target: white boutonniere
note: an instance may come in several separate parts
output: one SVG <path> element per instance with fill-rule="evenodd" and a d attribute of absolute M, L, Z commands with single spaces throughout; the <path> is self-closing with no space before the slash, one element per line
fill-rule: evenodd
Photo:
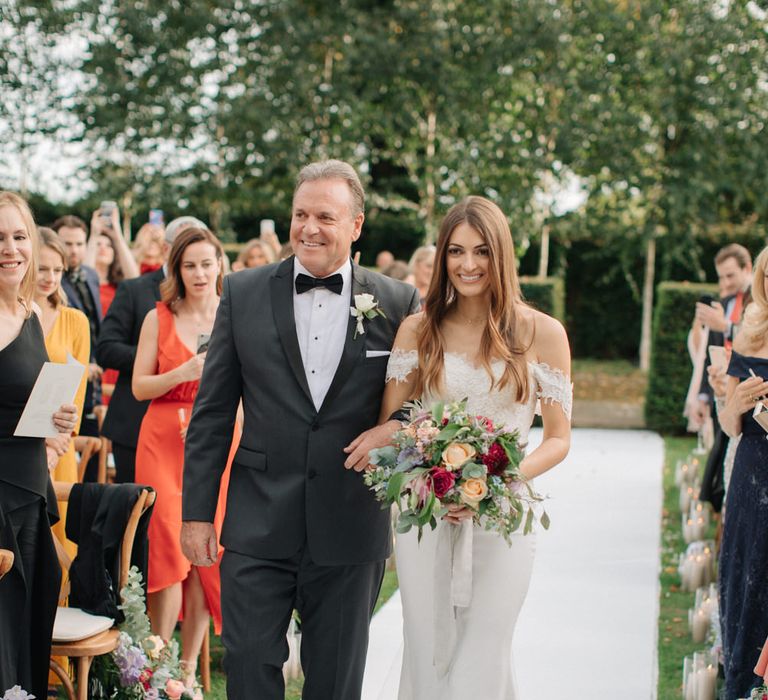
<path fill-rule="evenodd" d="M 365 331 L 363 319 L 372 319 L 378 316 L 386 318 L 385 314 L 372 294 L 363 293 L 354 295 L 354 306 L 350 307 L 351 316 L 357 320 L 357 324 L 353 338 L 356 339 L 358 334 L 363 335 Z"/>

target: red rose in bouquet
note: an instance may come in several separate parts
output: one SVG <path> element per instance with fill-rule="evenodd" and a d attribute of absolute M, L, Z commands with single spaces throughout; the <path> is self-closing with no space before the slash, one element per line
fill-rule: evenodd
<path fill-rule="evenodd" d="M 501 476 L 504 472 L 509 462 L 507 455 L 503 447 L 498 442 L 494 442 L 490 447 L 487 453 L 481 457 L 483 463 L 487 468 L 490 474 Z"/>
<path fill-rule="evenodd" d="M 456 477 L 455 473 L 450 472 L 443 468 L 437 467 L 431 470 L 430 473 L 432 480 L 435 496 L 439 499 L 443 498 L 454 485 Z"/>

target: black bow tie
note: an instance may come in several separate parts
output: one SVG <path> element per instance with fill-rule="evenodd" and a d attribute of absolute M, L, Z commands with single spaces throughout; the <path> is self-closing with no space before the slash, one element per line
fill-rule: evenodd
<path fill-rule="evenodd" d="M 300 294 L 318 287 L 324 287 L 337 294 L 342 294 L 343 282 L 342 275 L 338 273 L 325 278 L 316 278 L 299 272 L 295 280 L 296 293 Z"/>

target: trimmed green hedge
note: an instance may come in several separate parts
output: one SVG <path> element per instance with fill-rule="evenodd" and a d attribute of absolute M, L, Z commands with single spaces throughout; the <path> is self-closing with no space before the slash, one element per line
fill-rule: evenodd
<path fill-rule="evenodd" d="M 521 277 L 520 282 L 523 298 L 533 307 L 563 322 L 565 321 L 565 288 L 563 279 L 558 277 L 550 277 L 543 279 L 531 277 Z"/>
<path fill-rule="evenodd" d="M 685 432 L 686 421 L 682 415 L 686 395 L 691 378 L 692 366 L 688 352 L 686 342 L 693 318 L 695 303 L 702 294 L 717 296 L 717 286 L 684 282 L 665 282 L 658 285 L 653 323 L 651 359 L 645 405 L 646 427 L 666 433 Z"/>

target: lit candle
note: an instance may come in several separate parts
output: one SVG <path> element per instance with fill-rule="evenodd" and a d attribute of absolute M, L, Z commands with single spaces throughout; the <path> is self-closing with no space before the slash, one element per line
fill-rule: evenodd
<path fill-rule="evenodd" d="M 711 663 L 704 668 L 699 669 L 695 673 L 695 700 L 715 700 L 716 683 L 717 677 L 717 671 Z"/>
<path fill-rule="evenodd" d="M 681 488 L 679 502 L 680 511 L 684 513 L 688 512 L 690 505 L 691 501 L 694 496 L 694 491 L 693 487 L 686 484 L 683 484 Z"/>
<path fill-rule="evenodd" d="M 691 620 L 691 627 L 692 639 L 694 643 L 699 644 L 703 643 L 705 641 L 709 625 L 709 618 L 702 609 L 692 611 Z"/>

